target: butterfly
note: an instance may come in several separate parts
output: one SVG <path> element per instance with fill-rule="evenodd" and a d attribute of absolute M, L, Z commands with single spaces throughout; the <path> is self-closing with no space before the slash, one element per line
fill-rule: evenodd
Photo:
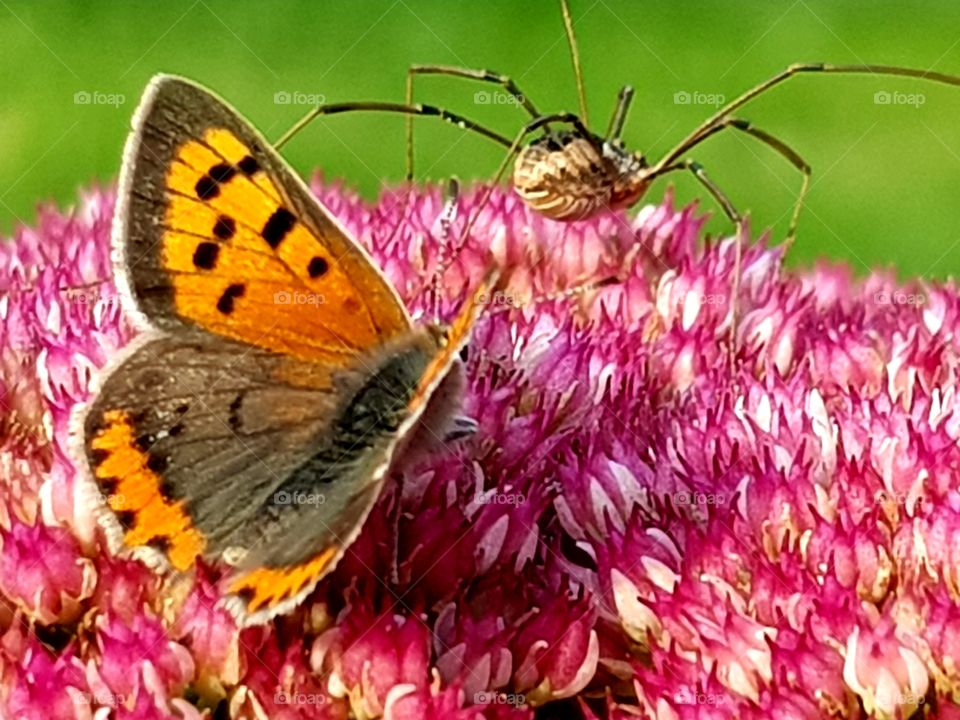
<path fill-rule="evenodd" d="M 199 557 L 227 564 L 224 603 L 243 625 L 259 624 L 298 605 L 333 568 L 358 533 L 378 497 L 397 447 L 450 431 L 464 382 L 460 356 L 478 314 L 484 283 L 449 326 L 414 324 L 394 288 L 365 251 L 308 190 L 303 181 L 247 121 L 207 89 L 180 77 L 159 75 L 149 83 L 136 113 L 124 156 L 113 228 L 115 278 L 126 309 L 142 332 L 121 357 L 106 367 L 92 403 L 77 417 L 78 456 L 104 503 L 101 521 L 112 548 L 133 550 L 187 573 Z"/>

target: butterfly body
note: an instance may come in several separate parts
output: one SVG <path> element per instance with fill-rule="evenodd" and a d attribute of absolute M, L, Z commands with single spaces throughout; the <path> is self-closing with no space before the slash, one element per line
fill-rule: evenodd
<path fill-rule="evenodd" d="M 297 604 L 336 563 L 355 538 L 376 500 L 397 447 L 424 435 L 420 416 L 431 406 L 429 434 L 442 436 L 458 404 L 462 383 L 459 355 L 476 313 L 472 302 L 450 327 L 414 325 L 394 289 L 371 260 L 270 147 L 236 112 L 203 88 L 180 78 L 160 76 L 150 84 L 135 118 L 122 173 L 114 231 L 117 283 L 142 333 L 125 355 L 106 371 L 97 395 L 82 417 L 78 455 L 107 503 L 102 522 L 114 547 L 145 550 L 179 571 L 188 571 L 199 557 L 230 564 L 226 602 L 242 624 L 259 623 Z"/>

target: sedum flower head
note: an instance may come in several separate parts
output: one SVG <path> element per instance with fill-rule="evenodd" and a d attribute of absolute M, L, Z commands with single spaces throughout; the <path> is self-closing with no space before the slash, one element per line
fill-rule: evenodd
<path fill-rule="evenodd" d="M 735 345 L 731 347 L 733 239 L 704 242 L 701 214 L 663 202 L 630 218 L 617 214 L 561 225 L 532 214 L 510 193 L 495 190 L 434 296 L 429 278 L 446 259 L 479 195 L 465 196 L 447 234 L 441 192 L 433 187 L 367 204 L 335 185 L 316 182 L 315 192 L 373 254 L 417 317 L 451 316 L 493 256 L 504 273 L 504 289 L 491 297 L 470 346 L 464 411 L 479 423 L 475 436 L 399 463 L 355 545 L 300 609 L 266 626 L 239 631 L 221 607 L 215 571 L 202 565 L 189 577 L 160 577 L 137 561 L 108 556 L 69 456 L 69 420 L 75 407 L 90 398 L 91 376 L 133 337 L 112 285 L 108 246 L 113 194 L 94 189 L 67 215 L 44 208 L 34 228 L 20 228 L 0 252 L 0 716 L 23 718 L 532 718 L 538 707 L 579 718 L 898 718 L 956 714 L 960 690 L 960 418 L 957 389 L 960 294 L 952 283 L 899 285 L 886 273 L 856 280 L 842 265 L 785 273 L 780 250 L 756 243 L 745 252 Z M 574 296 L 556 297 L 566 288 L 615 276 L 618 281 Z"/>

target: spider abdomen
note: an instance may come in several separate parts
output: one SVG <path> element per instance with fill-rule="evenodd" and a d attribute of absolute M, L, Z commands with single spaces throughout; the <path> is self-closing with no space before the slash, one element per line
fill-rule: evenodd
<path fill-rule="evenodd" d="M 603 210 L 626 207 L 636 202 L 646 185 L 641 175 L 642 163 L 635 158 L 600 142 L 579 136 L 560 138 L 548 136 L 526 146 L 519 154 L 514 166 L 513 185 L 515 190 L 528 206 L 551 219 L 569 221 L 590 217 Z"/>

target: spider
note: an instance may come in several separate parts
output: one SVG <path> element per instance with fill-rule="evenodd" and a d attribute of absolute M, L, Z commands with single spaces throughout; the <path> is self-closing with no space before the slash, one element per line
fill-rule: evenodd
<path fill-rule="evenodd" d="M 355 111 L 380 111 L 407 114 L 406 164 L 408 181 L 413 179 L 413 117 L 432 116 L 483 136 L 507 148 L 507 152 L 483 198 L 466 225 L 458 246 L 462 246 L 476 217 L 513 160 L 514 164 L 510 182 L 515 192 L 529 207 L 556 221 L 577 221 L 604 211 L 628 208 L 640 202 L 656 179 L 678 171 L 689 171 L 715 200 L 736 228 L 736 246 L 731 295 L 735 302 L 739 294 L 743 216 L 689 152 L 718 133 L 732 129 L 765 144 L 791 164 L 801 175 L 801 183 L 784 242 L 787 247 L 793 242 L 811 177 L 811 166 L 788 144 L 733 113 L 744 105 L 795 76 L 803 74 L 864 74 L 904 76 L 960 87 L 960 76 L 893 65 L 805 63 L 794 64 L 750 89 L 716 111 L 655 162 L 625 146 L 621 138 L 635 90 L 629 85 L 622 86 L 605 133 L 601 134 L 589 126 L 578 46 L 567 0 L 560 0 L 561 13 L 569 46 L 578 96 L 579 114 L 570 112 L 542 113 L 508 75 L 489 70 L 442 65 L 413 65 L 407 71 L 405 103 L 357 102 L 322 104 L 312 109 L 276 143 L 279 148 L 315 117 Z M 501 86 L 531 118 L 512 139 L 454 112 L 439 107 L 413 102 L 414 78 L 423 75 L 447 75 Z M 736 301 L 732 306 L 731 335 L 736 338 Z"/>

